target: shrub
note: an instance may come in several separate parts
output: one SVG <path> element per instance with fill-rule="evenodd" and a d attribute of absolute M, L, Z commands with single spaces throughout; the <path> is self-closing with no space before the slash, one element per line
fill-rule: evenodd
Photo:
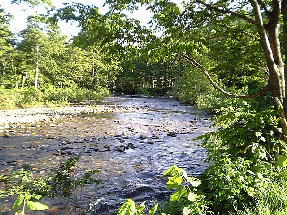
<path fill-rule="evenodd" d="M 278 187 L 278 181 L 274 180 L 278 176 L 277 167 L 278 159 L 280 156 L 284 158 L 286 151 L 284 142 L 280 138 L 282 132 L 279 126 L 279 118 L 274 107 L 270 105 L 262 104 L 262 102 L 242 102 L 233 104 L 226 108 L 221 108 L 218 115 L 214 118 L 214 125 L 218 130 L 205 134 L 197 139 L 203 139 L 202 145 L 208 150 L 208 160 L 211 164 L 207 169 L 200 177 L 202 180 L 202 189 L 205 194 L 207 199 L 211 202 L 210 207 L 212 211 L 221 214 L 235 213 L 251 210 L 256 205 L 268 205 L 265 201 L 273 198 L 272 192 L 266 192 L 267 187 Z M 267 207 L 271 214 L 276 210 L 270 205 L 277 205 L 272 203 Z M 287 184 L 281 183 L 283 190 L 287 189 Z M 285 193 L 280 197 L 285 199 Z M 287 203 L 282 200 L 284 206 Z"/>
<path fill-rule="evenodd" d="M 206 111 L 210 112 L 214 112 L 214 110 L 219 108 L 225 105 L 226 98 L 216 90 L 214 89 L 206 78 L 202 73 L 199 73 L 193 69 L 189 69 L 191 70 L 186 71 L 180 79 L 173 88 L 172 93 L 177 98 L 185 103 L 188 103 L 196 106 Z"/>
<path fill-rule="evenodd" d="M 231 105 L 226 108 L 222 108 L 218 111 L 218 115 L 214 118 L 214 122 L 213 126 L 218 128 L 216 131 L 208 133 L 198 138 L 199 139 L 204 139 L 202 145 L 209 151 L 209 160 L 215 161 L 223 156 L 228 155 L 232 158 L 243 157 L 255 161 L 261 160 L 275 163 L 279 153 L 284 153 L 284 147 L 282 147 L 283 141 L 279 140 L 282 134 L 282 130 L 279 125 L 279 118 L 275 110 L 274 106 L 267 105 L 267 109 L 262 103 L 249 103 L 244 101 L 239 103 Z"/>
<path fill-rule="evenodd" d="M 287 210 L 287 167 L 286 144 L 281 140 L 282 134 L 276 109 L 265 100 L 255 102 L 245 102 L 247 101 L 233 103 L 227 108 L 221 108 L 218 115 L 214 118 L 214 125 L 217 129 L 213 132 L 207 133 L 198 138 L 203 140 L 202 145 L 208 150 L 208 157 L 207 161 L 211 164 L 198 179 L 192 179 L 191 181 L 201 182 L 200 186 L 188 185 L 190 181 L 184 171 L 174 166 L 167 171 L 164 175 L 169 175 L 167 187 L 176 190 L 168 199 L 166 203 L 162 204 L 157 211 L 162 214 L 231 214 L 245 214 L 243 215 L 256 214 L 286 214 Z M 139 212 L 130 214 L 144 214 Z"/>
<path fill-rule="evenodd" d="M 2 85 L 0 88 L 0 95 L 1 93 L 0 102 L 0 109 L 14 109 L 16 107 L 16 103 L 18 99 L 18 94 L 13 91 L 14 90 L 6 90 Z"/>
<path fill-rule="evenodd" d="M 4 183 L 5 187 L 0 190 L 0 198 L 4 198 L 10 196 L 17 196 L 17 198 L 13 205 L 12 210 L 14 210 L 18 213 L 22 212 L 23 215 L 26 209 L 33 210 L 45 210 L 49 207 L 39 202 L 40 199 L 44 197 L 51 197 L 60 196 L 69 197 L 72 193 L 77 187 L 82 187 L 88 184 L 98 184 L 101 182 L 93 177 L 93 176 L 99 172 L 98 170 L 93 170 L 85 172 L 82 176 L 76 176 L 74 173 L 76 167 L 76 163 L 80 157 L 78 156 L 69 158 L 66 162 L 62 163 L 58 169 L 52 171 L 52 174 L 47 176 L 34 176 L 27 169 L 23 169 L 13 172 L 12 175 L 0 175 L 0 182 Z"/>
<path fill-rule="evenodd" d="M 260 186 L 257 186 L 256 193 L 253 197 L 254 204 L 249 207 L 244 207 L 242 210 L 236 209 L 235 214 L 266 215 L 282 215 L 287 214 L 287 168 L 273 168 L 264 172 L 264 178 L 260 179 L 261 183 Z"/>
<path fill-rule="evenodd" d="M 163 176 L 168 176 L 168 180 L 166 184 L 168 189 L 175 189 L 174 193 L 169 197 L 165 204 L 161 207 L 159 207 L 159 204 L 155 204 L 146 214 L 152 215 L 155 214 L 167 215 L 168 214 L 177 215 L 175 214 L 194 215 L 209 214 L 207 203 L 205 199 L 205 196 L 199 193 L 197 188 L 200 184 L 200 180 L 193 177 L 188 176 L 186 172 L 182 169 L 174 165 L 164 173 Z M 145 202 L 138 205 L 135 204 L 131 199 L 127 199 L 125 203 L 121 207 L 118 212 L 118 215 L 140 215 L 144 214 Z"/>
<path fill-rule="evenodd" d="M 105 97 L 109 95 L 108 89 L 104 88 L 97 88 L 97 90 L 91 90 L 83 88 L 80 88 L 75 85 L 70 87 L 64 88 L 57 88 L 51 85 L 47 85 L 40 89 L 34 89 L 33 87 L 17 89 L 4 89 L 2 86 L 0 89 L 1 96 L 0 101 L 0 109 L 4 109 L 25 108 L 33 106 L 37 106 L 47 104 L 50 106 L 53 104 L 60 105 L 64 105 L 68 103 L 75 103 L 86 101 L 92 101 L 97 102 L 101 100 Z"/>

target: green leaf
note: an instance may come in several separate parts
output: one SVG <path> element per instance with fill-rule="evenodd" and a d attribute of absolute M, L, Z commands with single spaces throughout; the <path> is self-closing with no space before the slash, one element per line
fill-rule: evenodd
<path fill-rule="evenodd" d="M 202 182 L 198 179 L 193 177 L 186 177 L 186 181 L 192 185 L 194 187 L 198 187 L 201 183 Z"/>
<path fill-rule="evenodd" d="M 277 163 L 279 167 L 283 167 L 282 168 L 287 166 L 287 157 L 283 155 L 279 155 Z"/>
<path fill-rule="evenodd" d="M 263 136 L 259 138 L 261 139 L 260 140 L 264 142 L 266 142 L 266 140 Z"/>
<path fill-rule="evenodd" d="M 39 200 L 43 197 L 40 195 L 35 195 L 34 198 L 38 200 Z"/>
<path fill-rule="evenodd" d="M 49 207 L 48 206 L 43 204 L 39 202 L 27 201 L 27 208 L 30 210 L 47 210 Z"/>
<path fill-rule="evenodd" d="M 258 138 L 259 137 L 263 134 L 260 132 L 255 132 L 255 134 Z"/>
<path fill-rule="evenodd" d="M 255 189 L 253 187 L 249 187 L 247 190 L 248 195 L 252 197 L 256 194 Z"/>
<path fill-rule="evenodd" d="M 154 215 L 158 208 L 158 204 L 155 204 L 153 208 L 149 210 L 149 214 L 148 212 L 149 215 Z"/>
<path fill-rule="evenodd" d="M 189 215 L 192 214 L 192 210 L 188 207 L 184 207 L 183 209 L 183 213 L 181 214 L 185 215 Z"/>
<path fill-rule="evenodd" d="M 198 195 L 194 193 L 190 192 L 188 195 L 188 200 L 194 202 L 197 200 Z"/>
<path fill-rule="evenodd" d="M 14 203 L 12 209 L 15 209 L 21 205 L 25 197 L 24 195 L 20 194 Z"/>
<path fill-rule="evenodd" d="M 179 186 L 181 187 L 178 187 L 176 191 L 170 196 L 170 200 L 173 201 L 177 201 L 182 197 L 187 196 L 187 192 L 188 193 L 185 187 L 183 186 Z"/>
<path fill-rule="evenodd" d="M 174 177 L 168 177 L 169 180 L 166 184 L 167 188 L 169 189 L 173 189 L 178 187 L 183 181 L 182 177 L 180 176 L 176 176 Z"/>
<path fill-rule="evenodd" d="M 125 202 L 120 208 L 118 212 L 118 215 L 135 215 L 136 213 L 136 206 L 134 202 L 130 199 L 127 199 Z"/>
<path fill-rule="evenodd" d="M 145 202 L 143 202 L 139 205 L 136 205 L 136 207 L 137 213 L 141 213 L 145 208 Z"/>
<path fill-rule="evenodd" d="M 175 165 L 173 165 L 173 166 L 168 169 L 168 170 L 163 173 L 163 176 L 171 176 L 175 174 L 173 173 L 178 173 L 184 171 L 180 168 L 179 168 Z"/>

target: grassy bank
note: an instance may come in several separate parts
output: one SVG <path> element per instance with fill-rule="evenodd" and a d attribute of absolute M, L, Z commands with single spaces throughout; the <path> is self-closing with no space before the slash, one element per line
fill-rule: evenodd
<path fill-rule="evenodd" d="M 11 109 L 22 108 L 26 108 L 38 106 L 48 106 L 48 107 L 57 105 L 62 106 L 68 105 L 70 103 L 76 103 L 86 101 L 95 101 L 95 102 L 99 101 L 110 94 L 107 88 L 102 88 L 95 90 L 91 90 L 77 87 L 77 86 L 62 88 L 58 88 L 49 85 L 39 89 L 35 89 L 31 87 L 27 88 L 13 89 L 6 89 L 0 86 L 0 95 L 1 93 L 0 102 L 0 109 L 4 110 Z"/>

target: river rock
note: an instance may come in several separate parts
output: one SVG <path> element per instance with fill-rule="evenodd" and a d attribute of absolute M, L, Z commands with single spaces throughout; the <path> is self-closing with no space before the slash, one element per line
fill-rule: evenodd
<path fill-rule="evenodd" d="M 172 137 L 176 137 L 177 135 L 177 133 L 175 132 L 168 132 L 167 135 L 168 136 Z"/>
<path fill-rule="evenodd" d="M 113 136 L 116 138 L 117 140 L 117 138 L 121 138 L 123 136 L 119 134 L 118 134 Z"/>
<path fill-rule="evenodd" d="M 66 147 L 61 147 L 60 151 L 61 150 L 64 151 L 65 150 L 74 149 L 74 147 L 68 146 L 64 146 Z"/>
<path fill-rule="evenodd" d="M 127 147 L 131 149 L 135 149 L 136 148 L 133 143 L 129 143 L 128 142 Z"/>
<path fill-rule="evenodd" d="M 12 160 L 10 161 L 6 161 L 7 164 L 13 164 L 18 162 L 16 160 Z"/>
<path fill-rule="evenodd" d="M 55 150 L 57 151 L 52 154 L 56 156 L 57 156 L 61 155 L 61 151 L 59 150 Z"/>
<path fill-rule="evenodd" d="M 91 148 L 89 149 L 95 152 L 99 151 L 99 149 L 97 148 Z"/>
<path fill-rule="evenodd" d="M 88 154 L 93 152 L 93 150 L 89 149 L 84 152 Z"/>
<path fill-rule="evenodd" d="M 144 140 L 142 139 L 147 139 L 147 136 L 146 135 L 142 135 L 142 133 L 139 137 L 139 139 Z"/>
<path fill-rule="evenodd" d="M 151 138 L 154 139 L 159 139 L 159 137 L 157 135 L 153 134 Z"/>
<path fill-rule="evenodd" d="M 115 149 L 116 151 L 123 152 L 128 149 L 128 147 L 123 145 L 119 145 L 121 146 L 117 146 Z"/>
<path fill-rule="evenodd" d="M 72 155 L 73 154 L 72 151 L 66 150 L 68 151 L 60 151 L 60 155 Z"/>
<path fill-rule="evenodd" d="M 105 145 L 103 146 L 105 150 L 100 151 L 103 152 L 111 151 L 110 146 L 109 145 Z"/>

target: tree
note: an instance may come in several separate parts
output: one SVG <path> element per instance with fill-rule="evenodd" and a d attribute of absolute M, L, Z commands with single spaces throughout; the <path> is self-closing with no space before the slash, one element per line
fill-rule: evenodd
<path fill-rule="evenodd" d="M 14 74 L 12 70 L 13 66 L 12 60 L 13 58 L 13 51 L 12 34 L 9 30 L 9 22 L 11 18 L 11 16 L 5 14 L 5 11 L 2 9 L 0 9 L 0 47 L 1 45 L 0 54 L 0 60 L 1 80 L 1 84 L 4 84 L 5 80 L 9 78 L 9 82 L 13 80 L 13 78 Z"/>
<path fill-rule="evenodd" d="M 270 1 L 254 0 L 250 0 L 247 2 L 242 2 L 238 1 L 235 5 L 238 4 L 240 9 L 230 8 L 228 6 L 230 2 L 218 2 L 214 4 L 209 4 L 202 1 L 198 1 L 199 4 L 204 6 L 208 11 L 213 11 L 225 15 L 233 16 L 243 20 L 251 25 L 256 26 L 265 60 L 269 75 L 267 88 L 272 94 L 274 100 L 279 108 L 281 117 L 281 125 L 283 129 L 284 135 L 287 135 L 287 123 L 286 118 L 287 114 L 286 87 L 286 78 L 287 58 L 286 45 L 281 45 L 286 43 L 287 33 L 286 28 L 287 4 L 287 0 L 276 0 Z M 283 26 L 283 39 L 280 39 L 280 26 Z M 191 59 L 194 64 L 203 71 L 205 72 L 202 67 Z M 245 9 L 246 5 L 248 2 L 252 9 L 252 10 Z M 284 50 L 284 54 L 281 53 L 282 46 Z M 284 56 L 285 58 L 285 67 L 284 64 Z M 282 14 L 283 19 L 280 18 Z M 246 97 L 251 97 L 247 95 Z"/>
<path fill-rule="evenodd" d="M 41 65 L 43 61 L 44 63 L 43 56 L 44 58 L 43 53 L 45 49 L 45 45 L 48 41 L 40 26 L 42 22 L 42 17 L 40 16 L 32 16 L 28 17 L 28 25 L 27 29 L 26 29 L 21 32 L 21 36 L 23 37 L 23 40 L 19 43 L 17 48 L 22 55 L 18 56 L 21 58 L 19 60 L 20 64 L 25 63 L 29 67 L 25 69 L 26 71 L 25 75 L 24 73 L 22 73 L 22 77 L 27 76 L 27 74 L 26 73 L 30 73 L 30 76 L 34 76 L 34 85 L 36 90 L 38 88 L 39 80 L 38 82 L 39 76 L 39 70 L 44 67 Z"/>
<path fill-rule="evenodd" d="M 16 4 L 27 3 L 34 7 L 35 6 L 42 5 L 40 4 L 45 4 L 49 6 L 52 6 L 52 2 L 49 0 L 11 0 L 12 5 L 13 4 Z"/>
<path fill-rule="evenodd" d="M 112 12 L 102 15 L 99 11 L 97 7 L 86 6 L 81 4 L 71 4 L 57 11 L 56 16 L 58 18 L 66 20 L 73 20 L 78 22 L 81 30 L 77 36 L 73 38 L 73 45 L 85 50 L 87 55 L 91 56 L 90 62 L 93 62 L 92 73 L 93 80 L 90 82 L 96 82 L 101 85 L 107 84 L 111 88 L 114 84 L 116 73 L 120 72 L 118 77 L 121 77 L 123 71 L 116 65 L 119 65 L 123 68 L 127 64 L 129 64 L 137 58 L 139 53 L 138 51 L 141 47 L 145 40 L 151 36 L 151 31 L 145 28 L 141 27 L 139 21 L 134 19 L 130 19 L 122 13 Z"/>
<path fill-rule="evenodd" d="M 207 28 L 211 31 L 214 25 L 223 29 L 227 29 L 232 30 L 231 22 L 224 22 L 231 19 L 236 25 L 240 32 L 244 33 L 245 29 L 254 29 L 257 33 L 256 37 L 260 44 L 261 48 L 261 52 L 263 59 L 261 70 L 268 73 L 268 78 L 267 85 L 260 90 L 250 95 L 235 95 L 226 91 L 215 82 L 210 75 L 208 69 L 197 60 L 191 50 L 175 51 L 173 48 L 174 54 L 178 54 L 195 67 L 202 71 L 206 76 L 214 87 L 222 93 L 230 97 L 251 98 L 259 95 L 266 91 L 270 92 L 279 110 L 281 118 L 281 126 L 283 130 L 284 136 L 287 136 L 287 123 L 286 119 L 287 113 L 286 83 L 287 61 L 287 0 L 239 0 L 235 1 L 223 0 L 208 2 L 199 0 L 193 1 L 185 5 L 185 9 L 182 13 L 175 4 L 167 0 L 159 1 L 129 0 L 118 1 L 112 0 L 108 0 L 113 10 L 122 10 L 136 3 L 146 4 L 150 4 L 150 9 L 154 11 L 158 26 L 161 26 L 167 32 L 173 35 L 173 39 L 176 40 L 185 38 L 186 43 L 194 42 L 199 44 L 199 41 L 187 36 L 184 25 L 192 26 L 193 30 L 198 29 L 203 27 Z M 239 28 L 245 26 L 242 30 Z M 198 38 L 196 34 L 194 38 Z"/>

